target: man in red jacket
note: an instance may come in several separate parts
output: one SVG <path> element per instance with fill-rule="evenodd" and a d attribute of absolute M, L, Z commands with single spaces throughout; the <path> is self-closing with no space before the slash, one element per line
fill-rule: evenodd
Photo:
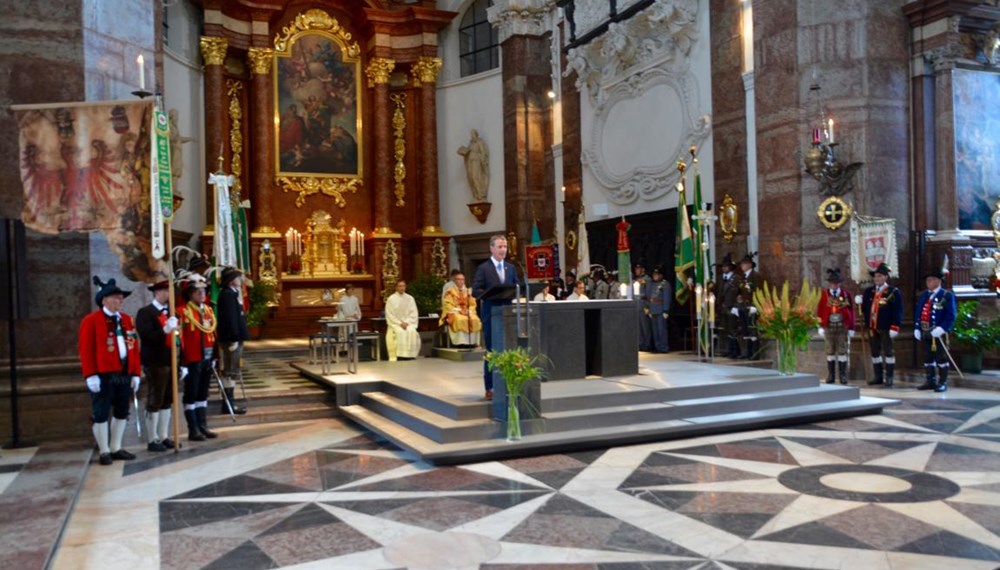
<path fill-rule="evenodd" d="M 825 383 L 830 384 L 835 383 L 836 369 L 839 369 L 840 384 L 848 384 L 847 367 L 849 355 L 849 338 L 853 338 L 855 320 L 853 307 L 850 294 L 842 287 L 842 279 L 839 269 L 828 270 L 828 288 L 823 290 L 817 311 L 820 319 L 819 336 L 825 340 L 828 375 Z"/>
<path fill-rule="evenodd" d="M 103 284 L 95 275 L 93 282 L 100 288 L 95 298 L 98 309 L 84 317 L 80 325 L 78 349 L 84 378 L 91 393 L 93 433 L 100 450 L 100 465 L 110 465 L 114 459 L 123 460 L 132 460 L 136 456 L 121 447 L 129 413 L 129 395 L 139 390 L 141 369 L 139 339 L 132 318 L 120 310 L 124 300 L 131 292 L 120 289 L 113 278 Z M 112 416 L 109 431 L 109 415 Z"/>

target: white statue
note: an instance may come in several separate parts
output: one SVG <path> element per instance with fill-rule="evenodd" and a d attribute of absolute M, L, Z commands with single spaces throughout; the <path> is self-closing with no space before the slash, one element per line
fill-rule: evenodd
<path fill-rule="evenodd" d="M 489 182 L 489 153 L 487 145 L 479 137 L 477 130 L 473 129 L 468 145 L 460 147 L 457 152 L 464 157 L 468 182 L 475 202 L 485 202 L 487 198 Z"/>
<path fill-rule="evenodd" d="M 184 166 L 182 148 L 183 144 L 196 140 L 192 137 L 185 137 L 180 134 L 178 123 L 178 113 L 177 109 L 171 109 L 168 111 L 169 125 L 169 142 L 171 162 L 171 174 L 174 181 L 175 193 L 177 180 L 182 176 Z"/>

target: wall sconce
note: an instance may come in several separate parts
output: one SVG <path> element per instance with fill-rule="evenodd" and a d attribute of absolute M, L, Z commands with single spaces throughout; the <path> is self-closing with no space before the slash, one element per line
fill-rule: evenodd
<path fill-rule="evenodd" d="M 805 154 L 803 158 L 806 171 L 821 184 L 821 195 L 828 196 L 839 196 L 853 190 L 853 176 L 864 163 L 858 162 L 845 165 L 836 157 L 835 150 L 837 146 L 834 136 L 834 123 L 833 119 L 826 120 L 819 94 L 820 87 L 817 83 L 810 86 L 811 99 L 815 99 L 817 103 L 820 127 L 811 129 L 811 147 Z"/>

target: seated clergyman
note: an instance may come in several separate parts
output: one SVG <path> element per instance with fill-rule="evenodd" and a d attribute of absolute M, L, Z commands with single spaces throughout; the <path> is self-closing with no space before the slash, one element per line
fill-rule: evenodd
<path fill-rule="evenodd" d="M 450 340 L 453 345 L 466 348 L 479 345 L 482 326 L 480 318 L 477 313 L 476 300 L 466 287 L 464 274 L 458 273 L 452 276 L 455 286 L 446 291 L 443 300 L 442 314 L 440 324 L 446 324 Z"/>

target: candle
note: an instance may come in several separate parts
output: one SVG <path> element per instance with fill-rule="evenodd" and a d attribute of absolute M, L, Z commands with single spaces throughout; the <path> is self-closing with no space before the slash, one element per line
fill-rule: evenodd
<path fill-rule="evenodd" d="M 357 232 L 356 228 L 352 228 L 349 235 L 349 239 L 350 243 L 349 248 L 351 256 L 355 256 L 357 252 Z"/>
<path fill-rule="evenodd" d="M 715 321 L 715 296 L 713 292 L 708 295 L 709 318 L 709 322 L 714 323 Z"/>
<path fill-rule="evenodd" d="M 144 58 L 142 54 L 138 54 L 137 61 L 139 72 L 139 90 L 145 90 L 144 65 Z"/>
<path fill-rule="evenodd" d="M 293 255 L 294 251 L 293 249 L 292 236 L 293 229 L 289 228 L 289 229 L 286 233 L 286 254 L 289 256 Z"/>
<path fill-rule="evenodd" d="M 829 144 L 835 144 L 834 129 L 834 120 L 829 118 L 828 123 L 828 134 Z"/>
<path fill-rule="evenodd" d="M 703 291 L 700 284 L 695 286 L 696 300 L 696 313 L 700 316 L 702 312 L 702 301 Z"/>
<path fill-rule="evenodd" d="M 821 139 L 820 138 L 820 129 L 816 128 L 818 129 L 813 129 L 812 140 L 813 143 L 816 144 L 820 143 Z"/>
<path fill-rule="evenodd" d="M 360 256 L 364 257 L 365 253 L 365 251 L 364 234 L 359 232 Z"/>
<path fill-rule="evenodd" d="M 627 295 L 628 286 L 624 283 L 620 283 L 619 286 L 619 294 L 620 298 L 625 298 Z"/>
<path fill-rule="evenodd" d="M 296 253 L 301 256 L 302 253 L 302 238 L 301 233 L 296 230 L 295 233 Z"/>
<path fill-rule="evenodd" d="M 641 289 L 641 285 L 639 281 L 634 281 L 633 284 L 633 296 L 636 297 L 640 296 L 641 292 L 640 287 Z"/>

